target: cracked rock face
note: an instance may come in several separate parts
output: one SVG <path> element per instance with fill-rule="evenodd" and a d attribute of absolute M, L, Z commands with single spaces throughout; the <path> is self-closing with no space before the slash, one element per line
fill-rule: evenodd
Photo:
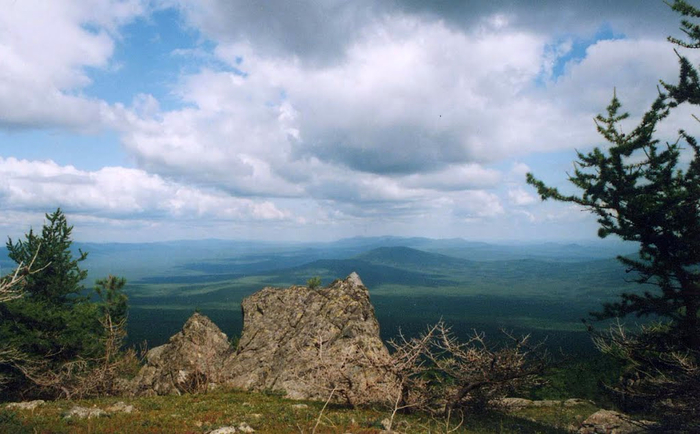
<path fill-rule="evenodd" d="M 221 369 L 225 361 L 232 351 L 228 338 L 209 318 L 198 313 L 194 313 L 188 320 L 181 331 L 171 337 L 168 343 L 150 350 L 146 355 L 147 363 L 140 371 L 132 383 L 133 394 L 141 395 L 159 395 L 198 392 L 218 383 L 225 379 L 225 374 Z"/>
<path fill-rule="evenodd" d="M 379 335 L 379 327 L 369 297 L 369 292 L 355 272 L 347 278 L 336 281 L 327 288 L 315 289 L 299 286 L 282 289 L 268 287 L 244 299 L 242 304 L 244 326 L 237 350 L 225 364 L 230 375 L 228 384 L 251 390 L 283 390 L 291 399 L 326 399 L 334 388 L 343 390 L 344 398 L 354 404 L 385 399 L 387 385 L 383 373 L 376 366 L 387 362 L 389 355 Z"/>
<path fill-rule="evenodd" d="M 313 289 L 303 286 L 295 286 L 283 289 L 268 287 L 244 299 L 242 305 L 244 326 L 237 350 L 232 349 L 225 334 L 207 318 L 196 313 L 187 321 L 182 331 L 173 336 L 167 344 L 151 349 L 147 355 L 147 362 L 131 384 L 131 392 L 138 395 L 160 395 L 202 391 L 219 383 L 250 390 L 273 390 L 283 392 L 292 399 L 327 399 L 332 390 L 336 399 L 355 404 L 385 400 L 392 385 L 380 366 L 389 362 L 389 354 L 379 336 L 379 327 L 369 297 L 369 292 L 355 272 L 344 280 L 338 280 L 327 288 Z"/>

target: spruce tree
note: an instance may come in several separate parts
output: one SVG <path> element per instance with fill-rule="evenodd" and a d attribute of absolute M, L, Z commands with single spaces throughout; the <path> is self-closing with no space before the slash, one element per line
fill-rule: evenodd
<path fill-rule="evenodd" d="M 79 266 L 88 254 L 79 250 L 77 257 L 73 257 L 71 235 L 73 227 L 69 225 L 63 212 L 59 209 L 54 213 L 46 215 L 46 221 L 39 236 L 31 229 L 24 239 L 16 242 L 9 239 L 6 245 L 10 258 L 18 263 L 28 264 L 35 255 L 34 272 L 26 276 L 23 297 L 0 305 L 0 341 L 13 347 L 32 359 L 45 361 L 51 367 L 56 367 L 67 361 L 98 356 L 100 351 L 100 339 L 104 331 L 100 322 L 102 311 L 101 304 L 91 301 L 92 292 L 86 290 L 82 283 L 88 273 Z M 113 293 L 109 298 L 115 300 L 120 297 Z"/>
<path fill-rule="evenodd" d="M 600 226 L 598 233 L 600 237 L 615 235 L 624 240 L 639 243 L 638 258 L 618 257 L 640 284 L 648 285 L 643 291 L 622 293 L 619 301 L 605 304 L 603 311 L 596 314 L 598 318 L 622 317 L 629 314 L 659 316 L 671 320 L 672 329 L 671 338 L 677 338 L 686 347 L 694 351 L 700 351 L 700 172 L 700 148 L 696 139 L 681 129 L 672 142 L 661 142 L 655 133 L 657 127 L 675 108 L 684 103 L 700 106 L 700 83 L 697 70 L 687 58 L 679 54 L 680 72 L 678 85 L 661 82 L 658 96 L 637 126 L 627 134 L 620 129 L 620 122 L 629 116 L 621 110 L 621 103 L 615 95 L 607 109 L 607 113 L 596 118 L 598 132 L 609 143 L 608 147 L 595 149 L 587 153 L 578 152 L 574 173 L 567 178 L 582 194 L 566 195 L 546 185 L 529 173 L 526 181 L 535 187 L 543 200 L 550 199 L 578 204 L 597 215 Z M 684 19 L 681 26 L 691 42 L 668 38 L 673 44 L 688 48 L 700 48 L 700 26 Z M 670 6 L 685 17 L 700 18 L 700 11 L 684 1 L 676 1 Z"/>

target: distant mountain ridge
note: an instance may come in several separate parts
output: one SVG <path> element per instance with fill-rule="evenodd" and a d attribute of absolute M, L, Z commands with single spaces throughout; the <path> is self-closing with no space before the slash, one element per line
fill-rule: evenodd
<path fill-rule="evenodd" d="M 464 266 L 469 265 L 469 261 L 463 259 L 445 255 L 438 253 L 432 253 L 404 246 L 398 246 L 394 247 L 379 247 L 356 256 L 356 259 L 364 260 L 369 262 L 388 265 L 415 266 L 424 267 L 445 267 Z"/>

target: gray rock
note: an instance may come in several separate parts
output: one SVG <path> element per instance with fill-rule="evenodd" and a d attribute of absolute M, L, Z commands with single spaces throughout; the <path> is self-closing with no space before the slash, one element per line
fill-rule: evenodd
<path fill-rule="evenodd" d="M 237 428 L 239 432 L 248 433 L 253 433 L 256 431 L 246 423 L 244 422 L 243 422 L 239 424 Z"/>
<path fill-rule="evenodd" d="M 226 335 L 208 318 L 196 312 L 188 320 L 181 331 L 172 337 L 167 344 L 151 349 L 146 356 L 147 363 L 139 372 L 132 383 L 132 390 L 134 394 L 146 396 L 198 392 L 213 388 L 213 384 L 218 383 L 224 379 L 226 374 L 222 369 L 224 362 L 231 353 L 232 349 Z"/>
<path fill-rule="evenodd" d="M 532 407 L 543 407 L 547 408 L 552 407 L 559 407 L 563 405 L 563 402 L 558 400 L 534 400 L 531 404 Z"/>
<path fill-rule="evenodd" d="M 251 390 L 281 390 L 291 399 L 327 399 L 335 378 L 344 377 L 353 387 L 335 395 L 354 404 L 385 400 L 387 395 L 386 388 L 390 386 L 386 377 L 371 361 L 380 363 L 388 360 L 389 354 L 379 335 L 379 327 L 369 297 L 369 292 L 355 272 L 347 278 L 336 281 L 327 288 L 313 289 L 301 285 L 283 289 L 268 287 L 244 299 L 242 303 L 244 326 L 237 350 L 228 361 L 225 369 L 231 373 L 228 385 Z"/>
<path fill-rule="evenodd" d="M 532 400 L 521 398 L 503 398 L 492 401 L 492 403 L 497 406 L 507 410 L 515 410 L 530 407 L 572 407 L 587 404 L 594 404 L 592 401 L 580 399 L 568 399 L 563 401 L 555 400 Z"/>
<path fill-rule="evenodd" d="M 499 407 L 506 409 L 519 409 L 529 407 L 533 405 L 533 401 L 528 399 L 520 398 L 500 398 L 502 399 L 495 400 L 494 404 Z"/>
<path fill-rule="evenodd" d="M 595 405 L 594 401 L 575 398 L 571 398 L 573 399 L 568 399 L 564 401 L 564 406 L 567 407 L 572 407 L 576 406 L 589 404 L 590 405 Z"/>
<path fill-rule="evenodd" d="M 208 434 L 233 434 L 237 432 L 235 427 L 231 426 L 226 426 L 228 427 L 222 427 L 209 432 Z"/>
<path fill-rule="evenodd" d="M 29 401 L 10 403 L 6 405 L 7 409 L 30 410 L 34 410 L 39 406 L 44 404 L 46 402 L 43 400 L 32 400 L 34 401 Z"/>
<path fill-rule="evenodd" d="M 271 390 L 283 392 L 291 399 L 328 399 L 331 390 L 336 389 L 333 398 L 355 404 L 384 401 L 393 383 L 378 366 L 388 363 L 390 356 L 379 335 L 379 326 L 366 288 L 356 273 L 352 273 L 347 279 L 337 281 L 327 288 L 315 289 L 299 286 L 282 289 L 268 287 L 244 299 L 242 305 L 244 326 L 237 350 L 232 349 L 226 336 L 208 318 L 195 313 L 179 333 L 173 336 L 167 344 L 151 349 L 146 356 L 147 362 L 132 383 L 131 393 L 149 396 L 210 390 L 220 384 L 251 390 Z"/>
<path fill-rule="evenodd" d="M 124 402 L 120 401 L 106 408 L 106 412 L 107 411 L 111 413 L 131 413 L 135 411 L 135 409 L 133 405 L 129 405 Z"/>
<path fill-rule="evenodd" d="M 76 418 L 83 419 L 87 418 L 88 419 L 95 418 L 108 415 L 108 413 L 101 409 L 97 408 L 90 408 L 78 406 L 75 406 L 65 414 L 64 418 L 69 419 L 74 417 Z"/>
<path fill-rule="evenodd" d="M 625 415 L 614 411 L 604 410 L 600 410 L 590 416 L 583 422 L 581 427 L 578 431 L 579 434 L 631 434 L 648 432 L 651 423 L 643 421 L 633 421 Z"/>

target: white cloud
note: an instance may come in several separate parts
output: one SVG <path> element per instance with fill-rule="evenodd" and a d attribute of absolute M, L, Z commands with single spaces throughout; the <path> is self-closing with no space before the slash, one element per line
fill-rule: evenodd
<path fill-rule="evenodd" d="M 136 217 L 155 219 L 212 219 L 230 221 L 286 220 L 293 218 L 289 212 L 280 210 L 271 202 L 232 197 L 217 190 L 206 191 L 163 179 L 159 176 L 149 174 L 141 170 L 118 167 L 106 167 L 94 172 L 81 171 L 71 166 L 61 166 L 51 161 L 33 161 L 0 158 L 0 202 L 5 210 L 46 210 L 61 206 L 71 212 L 86 213 L 104 217 L 129 219 Z"/>
<path fill-rule="evenodd" d="M 521 206 L 530 205 L 537 202 L 538 200 L 537 198 L 523 189 L 518 187 L 518 188 L 509 189 L 508 194 L 511 203 L 517 206 Z"/>
<path fill-rule="evenodd" d="M 614 84 L 619 79 L 618 93 L 635 92 L 635 104 L 652 98 L 657 77 L 666 77 L 676 66 L 660 65 L 653 59 L 674 57 L 668 43 L 643 40 L 600 41 L 588 48 L 586 58 L 568 63 L 562 76 L 550 82 L 553 63 L 573 49 L 569 40 L 551 48 L 544 34 L 510 27 L 511 18 L 487 21 L 469 30 L 451 27 L 439 20 L 396 13 L 370 19 L 336 45 L 340 51 L 321 62 L 311 61 L 302 53 L 271 48 L 269 40 L 246 39 L 234 30 L 226 31 L 199 15 L 189 17 L 191 23 L 218 40 L 213 55 L 236 71 L 209 69 L 182 76 L 176 91 L 188 107 L 141 118 L 130 115 L 123 143 L 145 169 L 186 182 L 215 186 L 241 196 L 307 198 L 321 203 L 325 213 L 330 206 L 349 216 L 415 216 L 439 210 L 470 219 L 507 215 L 504 204 L 519 207 L 536 204 L 538 199 L 520 186 L 529 167 L 517 161 L 505 175 L 487 166 L 491 163 L 543 151 L 589 147 L 600 142 L 591 119 L 607 104 Z M 210 12 L 221 5 L 212 1 L 204 6 Z M 497 187 L 505 181 L 508 187 L 497 193 Z M 540 218 L 533 212 L 527 219 Z"/>
<path fill-rule="evenodd" d="M 466 164 L 449 166 L 441 171 L 415 174 L 400 178 L 400 182 L 407 187 L 430 189 L 440 191 L 455 191 L 485 188 L 493 188 L 497 186 L 502 179 L 501 173 L 496 170 L 487 168 L 475 163 L 470 163 Z"/>
<path fill-rule="evenodd" d="M 649 104 L 659 77 L 672 80 L 677 72 L 676 60 L 668 42 L 642 38 L 598 42 L 588 47 L 585 58 L 569 62 L 562 76 L 553 78 L 554 64 L 572 53 L 575 35 L 548 34 L 544 25 L 526 24 L 545 19 L 518 6 L 504 12 L 489 2 L 474 4 L 475 10 L 488 10 L 461 23 L 450 18 L 447 6 L 417 6 L 402 2 L 380 3 L 372 0 L 254 4 L 245 1 L 135 0 L 50 1 L 18 1 L 4 9 L 0 23 L 0 128 L 68 127 L 72 129 L 115 128 L 139 170 L 108 166 L 92 173 L 49 162 L 0 159 L 0 199 L 13 213 L 26 209 L 45 210 L 59 203 L 78 212 L 86 219 L 162 221 L 164 215 L 183 220 L 199 218 L 238 221 L 306 222 L 308 227 L 318 224 L 384 222 L 452 218 L 462 221 L 493 221 L 517 214 L 538 222 L 559 216 L 553 208 L 532 205 L 539 201 L 521 185 L 528 166 L 517 161 L 534 153 L 588 147 L 600 142 L 591 119 L 607 105 L 614 86 L 634 116 Z M 176 83 L 165 83 L 182 102 L 182 108 L 168 111 L 149 93 L 134 95 L 131 108 L 88 97 L 92 69 L 114 69 L 113 54 L 121 26 L 146 13 L 151 4 L 177 6 L 202 43 L 168 51 L 182 62 L 192 59 L 201 69 L 184 68 Z M 594 21 L 589 13 L 581 28 L 595 31 Z M 665 135 L 677 130 L 675 121 L 661 127 Z M 280 210 L 279 203 L 290 204 L 295 214 Z M 564 15 L 558 8 L 548 17 Z"/>
<path fill-rule="evenodd" d="M 570 61 L 565 68 L 565 73 L 552 88 L 553 97 L 563 98 L 569 106 L 576 108 L 580 112 L 603 112 L 613 95 L 613 89 L 616 89 L 618 97 L 622 100 L 628 110 L 638 113 L 647 109 L 651 101 L 656 97 L 658 80 L 663 79 L 672 82 L 678 75 L 678 62 L 672 45 L 662 39 L 657 40 L 637 39 L 601 40 L 587 48 L 585 58 L 579 61 Z"/>
<path fill-rule="evenodd" d="M 519 181 L 525 178 L 526 174 L 531 171 L 530 167 L 524 163 L 520 162 L 514 162 L 509 173 L 509 176 L 513 177 Z"/>
<path fill-rule="evenodd" d="M 482 190 L 472 190 L 474 191 L 463 192 L 457 196 L 453 196 L 451 200 L 453 201 L 452 211 L 458 217 L 472 220 L 474 219 L 493 218 L 503 214 L 505 211 L 499 198 L 496 194 L 487 192 Z"/>
<path fill-rule="evenodd" d="M 3 66 L 0 75 L 0 127 L 18 128 L 47 127 L 68 127 L 82 129 L 95 128 L 110 107 L 102 101 L 81 95 L 81 90 L 91 83 L 87 68 L 108 68 L 113 51 L 117 28 L 143 12 L 144 8 L 141 0 L 93 0 L 77 2 L 65 0 L 46 1 L 25 0 L 5 3 L 0 14 L 0 62 Z"/>
<path fill-rule="evenodd" d="M 196 182 L 211 182 L 240 194 L 298 196 L 308 193 L 304 183 L 312 183 L 312 171 L 323 170 L 352 176 L 363 173 L 399 178 L 403 186 L 413 188 L 423 181 L 428 189 L 461 189 L 497 183 L 497 174 L 474 163 L 502 158 L 521 143 L 523 134 L 499 123 L 523 117 L 512 110 L 543 118 L 522 93 L 539 71 L 542 40 L 527 34 L 460 34 L 437 22 L 422 22 L 412 17 L 390 17 L 365 29 L 337 64 L 309 66 L 293 57 L 261 57 L 251 46 L 239 43 L 220 43 L 215 54 L 247 75 L 206 69 L 197 74 L 184 76 L 176 92 L 193 107 L 163 113 L 155 120 L 133 119 L 123 142 L 144 167 L 162 174 L 183 176 Z M 529 125 L 529 120 L 521 119 L 522 125 Z"/>

